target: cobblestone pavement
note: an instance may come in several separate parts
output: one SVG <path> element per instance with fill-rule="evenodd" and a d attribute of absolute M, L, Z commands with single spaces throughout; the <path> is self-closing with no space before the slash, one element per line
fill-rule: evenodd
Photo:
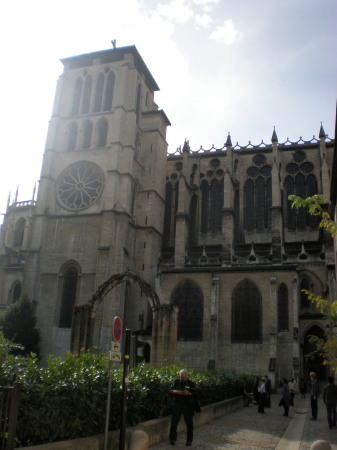
<path fill-rule="evenodd" d="M 321 439 L 326 440 L 332 444 L 332 448 L 337 450 L 337 429 L 329 429 L 327 422 L 326 409 L 320 397 L 318 404 L 318 421 L 311 421 L 310 396 L 302 400 L 299 395 L 295 395 L 295 407 L 290 407 L 289 417 L 283 417 L 283 408 L 278 406 L 280 395 L 274 394 L 271 400 L 271 408 L 265 408 L 265 414 L 259 414 L 256 406 L 244 407 L 198 428 L 194 429 L 194 441 L 190 449 L 212 449 L 216 450 L 227 449 L 254 450 L 270 449 L 283 450 L 300 450 L 309 449 L 313 442 Z M 174 447 L 169 444 L 168 440 L 152 446 L 151 449 L 173 449 L 185 448 L 186 432 L 178 434 L 178 438 Z"/>

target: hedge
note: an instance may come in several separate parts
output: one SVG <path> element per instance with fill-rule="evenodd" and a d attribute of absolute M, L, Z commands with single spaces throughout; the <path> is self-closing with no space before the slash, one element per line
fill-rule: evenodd
<path fill-rule="evenodd" d="M 49 356 L 46 367 L 39 367 L 37 359 L 33 357 L 28 358 L 18 357 L 7 358 L 0 368 L 0 385 L 12 384 L 16 375 L 22 384 L 17 431 L 17 445 L 26 446 L 90 436 L 104 432 L 105 424 L 108 380 L 108 361 L 106 355 L 102 354 L 83 353 L 78 356 L 68 353 L 64 359 Z M 172 399 L 169 394 L 169 388 L 172 382 L 176 378 L 181 367 L 173 365 L 157 368 L 143 363 L 129 371 L 127 410 L 127 427 L 144 421 L 164 416 L 171 413 Z M 252 383 L 252 377 L 227 371 L 213 371 L 201 372 L 189 371 L 190 377 L 196 382 L 202 393 L 200 401 L 201 406 L 242 394 L 243 383 Z M 120 428 L 122 383 L 123 373 L 122 368 L 112 370 L 112 382 L 109 430 Z"/>

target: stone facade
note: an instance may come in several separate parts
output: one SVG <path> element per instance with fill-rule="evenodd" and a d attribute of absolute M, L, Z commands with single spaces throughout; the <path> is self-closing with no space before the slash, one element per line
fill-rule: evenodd
<path fill-rule="evenodd" d="M 334 141 L 326 137 L 322 126 L 317 140 L 279 143 L 274 129 L 270 144 L 234 146 L 229 135 L 223 148 L 191 150 L 187 141 L 174 154 L 167 154 L 166 129 L 171 123 L 154 102 L 154 93 L 159 88 L 134 46 L 76 56 L 62 60 L 65 69 L 59 80 L 45 148 L 37 199 L 22 204 L 16 201 L 8 206 L 0 240 L 0 303 L 3 307 L 23 294 L 37 302 L 36 312 L 42 339 L 42 354 L 61 355 L 70 348 L 72 307 L 89 303 L 105 282 L 116 274 L 130 273 L 149 284 L 158 296 L 161 308 L 154 310 L 146 292 L 130 278 L 106 291 L 95 311 L 92 344 L 101 351 L 108 352 L 111 339 L 111 324 L 115 315 L 121 316 L 125 327 L 130 328 L 143 340 L 147 359 L 173 361 L 198 369 L 226 367 L 239 371 L 267 374 L 276 382 L 283 376 L 306 375 L 310 368 L 318 368 L 319 361 L 307 362 L 304 357 L 309 348 L 308 334 L 321 334 L 325 325 L 320 314 L 309 305 L 301 292 L 304 287 L 329 297 L 335 288 L 333 243 L 317 226 L 317 222 L 303 210 L 297 212 L 289 207 L 288 194 L 305 196 L 322 193 L 328 200 Z"/>

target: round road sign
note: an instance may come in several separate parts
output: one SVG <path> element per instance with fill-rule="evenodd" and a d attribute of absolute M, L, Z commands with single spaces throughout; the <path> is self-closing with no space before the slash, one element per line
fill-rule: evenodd
<path fill-rule="evenodd" d="M 115 342 L 119 342 L 121 338 L 122 334 L 122 321 L 120 317 L 118 316 L 117 315 L 114 319 L 113 323 L 112 332 L 112 337 Z"/>

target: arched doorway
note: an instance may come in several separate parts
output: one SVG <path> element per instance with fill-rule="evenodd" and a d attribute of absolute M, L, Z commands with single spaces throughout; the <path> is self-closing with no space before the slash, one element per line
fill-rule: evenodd
<path fill-rule="evenodd" d="M 327 376 L 326 367 L 323 363 L 323 357 L 314 353 L 316 349 L 315 344 L 310 342 L 310 336 L 316 336 L 321 339 L 324 339 L 324 332 L 322 328 L 314 324 L 312 327 L 308 329 L 304 337 L 302 348 L 302 358 L 303 376 L 305 379 L 309 378 L 309 373 L 312 371 L 316 373 L 318 381 L 325 381 Z"/>
<path fill-rule="evenodd" d="M 93 329 L 97 308 L 102 302 L 105 296 L 115 287 L 123 282 L 127 282 L 136 283 L 147 297 L 153 313 L 152 349 L 151 356 L 151 362 L 156 364 L 160 362 L 161 358 L 166 354 L 166 360 L 175 363 L 177 327 L 177 312 L 172 305 L 161 305 L 158 297 L 151 285 L 141 278 L 129 272 L 125 272 L 112 276 L 100 286 L 87 304 L 76 306 L 73 314 L 71 338 L 71 352 L 78 353 L 82 350 L 92 348 Z M 144 355 L 144 359 L 150 359 L 150 350 L 148 347 Z"/>

